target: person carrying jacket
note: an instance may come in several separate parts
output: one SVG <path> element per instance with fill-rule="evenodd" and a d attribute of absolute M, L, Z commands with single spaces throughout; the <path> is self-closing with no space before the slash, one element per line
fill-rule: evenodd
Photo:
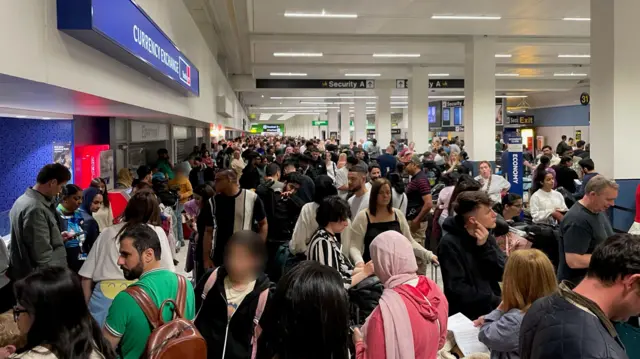
<path fill-rule="evenodd" d="M 194 322 L 198 330 L 205 339 L 207 344 L 207 358 L 243 359 L 251 358 L 253 349 L 252 339 L 256 333 L 256 327 L 260 323 L 254 323 L 254 318 L 260 320 L 265 307 L 259 308 L 261 295 L 265 306 L 269 301 L 271 283 L 264 271 L 266 260 L 266 248 L 261 237 L 255 232 L 245 230 L 234 233 L 227 244 L 224 265 L 205 274 L 195 289 L 196 299 L 196 306 L 198 313 Z"/>
<path fill-rule="evenodd" d="M 443 224 L 443 230 L 447 232 L 442 239 L 439 246 L 438 256 L 443 278 L 444 291 L 449 301 L 449 315 L 461 313 L 473 320 L 493 310 L 500 304 L 501 292 L 499 283 L 502 279 L 505 263 L 505 256 L 498 246 L 495 238 L 489 231 L 496 227 L 496 213 L 491 209 L 492 201 L 484 191 L 462 192 L 456 199 L 454 206 L 455 216 L 447 218 Z"/>

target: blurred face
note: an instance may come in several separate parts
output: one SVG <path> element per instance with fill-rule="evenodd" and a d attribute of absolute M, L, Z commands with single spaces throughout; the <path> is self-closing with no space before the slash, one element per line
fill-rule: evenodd
<path fill-rule="evenodd" d="M 81 206 L 82 202 L 82 192 L 78 192 L 78 193 L 64 199 L 63 202 L 63 206 L 68 210 L 72 212 L 76 210 Z"/>
<path fill-rule="evenodd" d="M 330 222 L 328 225 L 329 229 L 335 234 L 343 232 L 347 227 L 348 225 L 348 222 L 346 218 L 345 220 L 337 222 Z"/>
<path fill-rule="evenodd" d="M 365 179 L 364 181 L 365 176 L 363 174 L 356 172 L 349 172 L 348 174 L 349 190 L 355 192 L 360 190 L 364 184 Z"/>
<path fill-rule="evenodd" d="M 490 177 L 491 173 L 491 169 L 489 165 L 487 163 L 483 163 L 479 166 L 479 170 L 482 177 L 486 179 Z"/>
<path fill-rule="evenodd" d="M 370 173 L 370 177 L 372 181 L 373 181 L 380 178 L 381 176 L 381 170 L 378 168 L 372 168 L 371 172 Z"/>
<path fill-rule="evenodd" d="M 492 229 L 496 227 L 496 213 L 488 206 L 484 205 L 480 205 L 472 214 L 472 215 L 469 219 L 470 223 L 474 225 L 479 224 L 483 226 L 488 229 Z"/>
<path fill-rule="evenodd" d="M 549 148 L 547 147 L 543 149 L 543 155 L 548 156 L 550 159 L 552 155 L 552 150 Z"/>
<path fill-rule="evenodd" d="M 215 178 L 214 187 L 216 193 L 221 193 L 225 191 L 228 187 L 230 184 L 228 177 L 220 174 L 217 174 Z"/>
<path fill-rule="evenodd" d="M 381 206 L 387 206 L 391 201 L 391 191 L 390 186 L 385 184 L 381 187 L 377 197 L 377 204 Z"/>
<path fill-rule="evenodd" d="M 607 188 L 601 191 L 600 193 L 592 192 L 587 195 L 589 198 L 591 205 L 590 209 L 597 213 L 602 212 L 613 206 L 616 199 L 618 195 L 618 190 L 616 189 L 607 187 Z"/>
<path fill-rule="evenodd" d="M 320 158 L 320 153 L 318 152 L 312 152 L 312 154 L 311 154 L 314 161 L 317 160 L 318 160 L 319 156 Z"/>
<path fill-rule="evenodd" d="M 21 335 L 25 335 L 29 332 L 31 325 L 32 327 L 33 320 L 32 316 L 28 313 L 24 307 L 19 303 L 13 307 L 13 313 L 14 321 L 16 322 Z"/>
<path fill-rule="evenodd" d="M 238 151 L 234 151 L 234 154 L 233 152 L 234 159 L 239 159 L 240 157 L 240 152 Z"/>
<path fill-rule="evenodd" d="M 143 260 L 133 245 L 133 239 L 125 238 L 120 243 L 120 255 L 117 262 L 123 272 L 125 279 L 130 280 L 139 279 L 143 272 L 144 267 L 143 264 Z M 145 252 L 153 252 L 150 249 Z M 143 253 L 143 256 L 147 256 L 147 253 Z"/>
<path fill-rule="evenodd" d="M 101 207 L 103 203 L 103 197 L 101 194 L 97 194 L 94 198 L 91 204 L 90 209 L 92 213 L 94 213 L 98 212 Z"/>
<path fill-rule="evenodd" d="M 553 189 L 554 183 L 554 178 L 552 174 L 551 173 L 547 173 L 545 176 L 543 183 L 543 190 L 547 191 L 551 191 Z"/>
<path fill-rule="evenodd" d="M 249 250 L 244 246 L 235 244 L 229 247 L 227 253 L 225 260 L 225 266 L 231 279 L 242 279 L 255 276 L 260 264 L 259 260 L 253 256 Z"/>

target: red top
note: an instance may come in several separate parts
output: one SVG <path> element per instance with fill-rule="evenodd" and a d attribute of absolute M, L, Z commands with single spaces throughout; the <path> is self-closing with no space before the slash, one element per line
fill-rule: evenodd
<path fill-rule="evenodd" d="M 447 335 L 448 303 L 443 293 L 434 282 L 424 276 L 420 276 L 416 287 L 406 284 L 393 289 L 401 295 L 407 309 L 413 331 L 413 338 L 415 354 L 415 358 L 428 359 L 437 358 L 437 353 L 445 344 Z M 367 335 L 364 342 L 358 343 L 356 347 L 357 359 L 386 359 L 386 349 L 383 320 L 380 310 L 376 308 L 368 319 Z M 428 318 L 435 308 L 440 327 L 436 320 Z M 417 305 L 426 303 L 425 296 L 432 305 Z"/>
<path fill-rule="evenodd" d="M 636 222 L 640 223 L 640 185 L 639 185 L 636 190 L 635 199 L 636 207 L 635 222 Z"/>

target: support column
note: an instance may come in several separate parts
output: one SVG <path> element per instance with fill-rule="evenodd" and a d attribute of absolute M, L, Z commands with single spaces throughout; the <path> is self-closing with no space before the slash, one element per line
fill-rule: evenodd
<path fill-rule="evenodd" d="M 377 104 L 375 121 L 376 133 L 376 138 L 378 142 L 378 146 L 384 150 L 388 146 L 391 140 L 391 87 L 383 81 L 378 81 L 376 85 L 382 87 L 375 90 L 377 97 Z"/>
<path fill-rule="evenodd" d="M 355 104 L 354 130 L 354 141 L 359 142 L 361 139 L 366 140 L 367 136 L 366 135 L 366 127 L 367 123 L 366 110 L 366 99 L 356 99 Z"/>
<path fill-rule="evenodd" d="M 466 43 L 465 74 L 465 105 L 463 111 L 463 117 L 465 148 L 471 160 L 476 162 L 481 161 L 489 161 L 494 164 L 496 159 L 495 146 L 495 71 L 496 67 L 495 58 L 495 38 L 477 36 L 471 39 Z"/>
<path fill-rule="evenodd" d="M 320 126 L 319 129 L 319 138 L 322 139 L 322 131 L 325 131 L 326 137 L 327 140 L 329 137 L 328 126 Z M 321 113 L 319 116 L 318 120 L 321 121 L 328 121 L 328 117 L 327 113 Z"/>
<path fill-rule="evenodd" d="M 403 109 L 403 117 L 402 121 L 399 125 L 399 127 L 401 130 L 401 138 L 405 138 L 405 133 L 408 132 L 409 120 L 409 109 L 407 108 L 408 109 Z"/>
<path fill-rule="evenodd" d="M 340 105 L 340 144 L 350 144 L 350 105 L 346 105 Z"/>
<path fill-rule="evenodd" d="M 339 128 L 339 124 L 338 117 L 339 114 L 337 109 L 329 109 L 327 114 L 328 118 L 328 129 L 329 133 L 327 135 L 329 139 L 331 135 L 330 132 L 334 132 L 338 135 L 335 137 L 338 137 L 340 132 Z"/>
<path fill-rule="evenodd" d="M 408 113 L 409 119 L 407 127 L 408 135 L 408 140 L 415 143 L 415 150 L 419 153 L 423 153 L 429 149 L 429 126 L 428 119 L 429 97 L 429 70 L 425 67 L 414 67 L 412 73 L 412 77 L 409 82 L 409 97 Z"/>

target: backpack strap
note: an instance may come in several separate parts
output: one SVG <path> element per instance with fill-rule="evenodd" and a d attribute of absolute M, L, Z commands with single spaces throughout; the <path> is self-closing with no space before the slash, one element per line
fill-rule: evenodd
<path fill-rule="evenodd" d="M 205 283 L 201 297 L 203 301 L 205 300 L 209 292 L 213 287 L 215 284 L 217 280 L 218 268 L 216 268 L 211 274 Z"/>
<path fill-rule="evenodd" d="M 260 320 L 264 311 L 268 297 L 269 293 L 269 287 L 261 292 L 259 298 L 258 305 L 256 309 L 254 320 L 254 330 L 251 342 L 252 342 L 252 354 L 251 359 L 255 359 L 257 354 L 258 344 L 258 340 L 261 334 L 262 330 L 260 324 Z"/>
<path fill-rule="evenodd" d="M 181 275 L 176 273 L 178 281 L 178 285 L 176 299 L 176 312 L 181 316 L 185 314 L 186 308 L 187 286 L 185 277 Z"/>
<path fill-rule="evenodd" d="M 136 302 L 145 315 L 152 327 L 152 330 L 154 330 L 160 326 L 158 321 L 159 315 L 159 311 L 156 305 L 145 291 L 140 286 L 132 285 L 125 290 Z"/>

